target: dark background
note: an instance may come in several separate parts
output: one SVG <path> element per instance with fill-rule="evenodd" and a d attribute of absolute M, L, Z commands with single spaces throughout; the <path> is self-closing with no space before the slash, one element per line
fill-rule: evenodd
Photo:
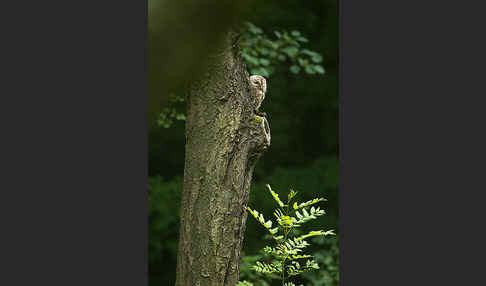
<path fill-rule="evenodd" d="M 86 1 L 72 6 L 56 1 L 2 2 L 2 81 L 2 119 L 0 202 L 2 233 L 0 237 L 2 271 L 0 285 L 145 285 L 147 281 L 147 81 L 146 3 L 142 1 Z M 484 22 L 482 2 L 409 1 L 405 2 L 341 0 L 340 88 L 339 235 L 341 284 L 346 285 L 472 285 L 483 282 L 484 230 L 484 163 L 485 159 L 484 122 Z"/>
<path fill-rule="evenodd" d="M 321 54 L 326 73 L 322 75 L 294 74 L 289 71 L 288 64 L 281 64 L 267 81 L 268 89 L 265 101 L 262 106 L 268 116 L 272 137 L 271 147 L 258 162 L 254 173 L 249 205 L 270 217 L 275 205 L 273 199 L 263 185 L 268 184 L 285 198 L 291 187 L 299 193 L 298 200 L 305 201 L 318 197 L 325 197 L 328 201 L 320 204 L 328 213 L 306 230 L 319 229 L 334 229 L 339 233 L 338 157 L 339 145 L 338 129 L 339 125 L 338 72 L 338 2 L 334 0 L 306 1 L 272 1 L 251 1 L 239 15 L 239 19 L 249 21 L 262 28 L 270 37 L 275 38 L 273 31 L 285 29 L 289 31 L 298 29 L 309 41 L 305 47 Z M 183 121 L 177 121 L 169 128 L 158 127 L 152 129 L 149 138 L 149 179 L 151 204 L 149 222 L 149 285 L 173 285 L 175 277 L 179 223 L 179 207 L 182 188 L 182 179 L 184 167 L 184 154 L 185 134 Z M 247 223 L 243 250 L 245 254 L 253 255 L 266 245 L 267 241 L 262 241 L 265 231 L 250 217 Z"/>

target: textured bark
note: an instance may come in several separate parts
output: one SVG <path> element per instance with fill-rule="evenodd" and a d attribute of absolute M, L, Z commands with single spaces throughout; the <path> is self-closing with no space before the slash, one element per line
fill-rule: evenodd
<path fill-rule="evenodd" d="M 267 120 L 253 114 L 253 106 L 249 91 L 248 73 L 239 53 L 234 33 L 228 33 L 218 52 L 212 55 L 206 65 L 206 69 L 201 77 L 190 85 L 187 98 L 188 109 L 186 123 L 186 151 L 181 216 L 181 221 L 176 286 L 202 286 L 209 285 L 233 286 L 238 282 L 240 257 L 247 214 L 246 212 L 253 170 L 258 159 L 270 144 L 270 132 Z"/>

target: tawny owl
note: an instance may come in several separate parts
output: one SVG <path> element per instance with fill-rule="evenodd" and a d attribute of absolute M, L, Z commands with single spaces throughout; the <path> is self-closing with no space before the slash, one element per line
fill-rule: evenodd
<path fill-rule="evenodd" d="M 265 116 L 265 114 L 261 114 L 257 111 L 261 105 L 262 101 L 264 100 L 266 91 L 267 89 L 266 82 L 265 78 L 259 75 L 253 75 L 249 77 L 250 87 L 250 95 L 254 103 L 254 110 L 255 114 L 262 116 Z"/>

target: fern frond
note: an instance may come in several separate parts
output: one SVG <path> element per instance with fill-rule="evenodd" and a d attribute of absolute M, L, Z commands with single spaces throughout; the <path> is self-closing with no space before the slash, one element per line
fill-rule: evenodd
<path fill-rule="evenodd" d="M 292 189 L 290 189 L 290 193 L 288 195 L 288 202 L 289 204 L 291 200 L 296 196 L 298 192 L 297 192 Z"/>
<path fill-rule="evenodd" d="M 292 261 L 292 264 L 288 266 L 287 271 L 287 272 L 289 275 L 290 276 L 294 276 L 299 274 L 303 272 L 315 270 L 320 268 L 319 267 L 318 264 L 313 260 L 307 260 L 305 265 L 301 266 L 299 262 L 295 261 Z"/>
<path fill-rule="evenodd" d="M 337 235 L 334 232 L 334 230 L 330 230 L 326 231 L 318 230 L 320 231 L 311 231 L 307 234 L 300 236 L 297 238 L 295 239 L 300 240 L 302 240 L 309 237 L 316 236 L 320 236 Z"/>
<path fill-rule="evenodd" d="M 264 253 L 272 255 L 275 257 L 282 259 L 287 257 L 281 249 L 269 247 L 270 246 L 267 246 L 263 249 Z"/>
<path fill-rule="evenodd" d="M 292 255 L 288 257 L 290 260 L 299 259 L 307 258 L 311 258 L 314 256 L 310 255 L 304 254 L 302 255 Z"/>
<path fill-rule="evenodd" d="M 292 255 L 296 255 L 300 252 L 305 248 L 310 245 L 307 241 L 303 240 L 298 240 L 296 238 L 292 239 L 289 239 L 285 242 L 278 245 L 277 244 L 276 251 L 276 255 L 280 256 L 281 257 L 291 257 Z"/>
<path fill-rule="evenodd" d="M 291 228 L 293 224 L 293 222 L 292 217 L 288 216 L 281 216 L 278 220 L 279 225 L 280 225 L 284 228 Z"/>
<path fill-rule="evenodd" d="M 319 207 L 315 208 L 313 206 L 310 210 L 310 215 L 305 208 L 301 210 L 302 214 L 298 211 L 295 211 L 295 215 L 297 216 L 297 219 L 293 217 L 293 222 L 296 227 L 300 226 L 300 224 L 304 223 L 316 218 L 325 214 L 325 211 L 320 209 Z"/>
<path fill-rule="evenodd" d="M 274 215 L 277 219 L 278 220 L 284 215 L 282 211 L 282 210 L 277 208 L 276 210 L 275 208 Z"/>
<path fill-rule="evenodd" d="M 276 192 L 272 190 L 269 184 L 266 185 L 266 186 L 269 191 L 273 197 L 276 202 L 277 202 L 280 207 L 284 207 L 286 205 L 279 199 L 279 195 Z"/>
<path fill-rule="evenodd" d="M 257 261 L 255 266 L 254 264 L 253 268 L 254 270 L 261 273 L 280 273 L 281 271 L 281 266 L 277 264 L 271 264 L 263 263 L 259 261 Z"/>
<path fill-rule="evenodd" d="M 312 231 L 306 234 L 300 236 L 301 232 L 293 233 L 294 229 L 302 224 L 325 214 L 325 211 L 312 205 L 327 200 L 323 198 L 319 198 L 302 203 L 291 203 L 292 199 L 298 194 L 291 188 L 286 205 L 283 203 L 276 192 L 267 183 L 266 187 L 278 205 L 273 214 L 277 220 L 277 224 L 273 229 L 271 220 L 266 221 L 263 215 L 257 211 L 248 207 L 247 209 L 257 221 L 267 229 L 276 243 L 275 247 L 266 246 L 262 251 L 267 255 L 273 256 L 273 263 L 256 261 L 253 270 L 265 274 L 281 279 L 284 286 L 297 286 L 293 283 L 285 280 L 291 276 L 298 275 L 304 272 L 319 269 L 318 265 L 313 259 L 312 255 L 302 253 L 304 248 L 310 245 L 305 239 L 315 236 L 320 236 L 335 235 L 334 230 L 322 231 L 324 230 Z M 252 286 L 246 281 L 238 282 L 238 286 Z M 276 234 L 280 231 L 279 235 Z M 288 274 L 287 278 L 285 273 Z"/>
<path fill-rule="evenodd" d="M 265 221 L 265 220 L 262 214 L 255 210 L 250 209 L 252 208 L 247 207 L 248 210 L 257 221 L 262 225 L 270 232 L 273 237 L 276 232 L 277 234 L 278 228 L 276 228 L 272 229 L 272 222 L 271 220 Z"/>
<path fill-rule="evenodd" d="M 328 201 L 324 198 L 318 198 L 299 204 L 298 205 L 296 201 L 293 205 L 293 209 L 296 210 L 312 205 L 322 201 Z"/>

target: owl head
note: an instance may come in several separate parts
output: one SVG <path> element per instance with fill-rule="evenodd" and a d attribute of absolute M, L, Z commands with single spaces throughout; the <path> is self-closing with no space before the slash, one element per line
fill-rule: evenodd
<path fill-rule="evenodd" d="M 266 79 L 263 77 L 259 75 L 253 75 L 249 77 L 250 84 L 251 86 L 256 89 L 263 91 L 263 93 L 266 93 L 266 88 L 267 90 L 266 83 Z"/>

